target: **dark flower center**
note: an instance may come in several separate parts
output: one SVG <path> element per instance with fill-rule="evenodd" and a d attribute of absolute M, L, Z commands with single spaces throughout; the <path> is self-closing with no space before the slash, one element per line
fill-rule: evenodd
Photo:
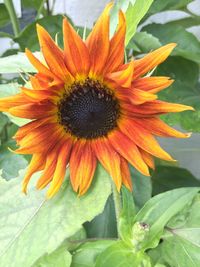
<path fill-rule="evenodd" d="M 59 112 L 59 116 L 60 124 L 62 124 L 67 131 L 79 138 L 91 139 L 100 137 L 105 136 L 112 130 L 117 126 L 117 121 L 120 114 L 120 110 L 118 100 L 114 96 L 113 92 L 99 81 L 95 81 L 88 78 L 84 83 L 79 83 L 77 82 L 72 85 L 68 93 L 66 92 L 61 100 L 58 105 Z"/>

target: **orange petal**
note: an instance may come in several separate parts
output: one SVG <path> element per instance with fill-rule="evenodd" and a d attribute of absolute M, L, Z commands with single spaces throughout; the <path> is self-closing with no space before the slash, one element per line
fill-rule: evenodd
<path fill-rule="evenodd" d="M 175 80 L 170 80 L 170 78 L 168 77 L 143 77 L 145 78 L 138 79 L 134 81 L 133 80 L 132 86 L 133 88 L 137 88 L 142 90 L 147 91 L 150 93 L 157 93 L 165 88 L 169 87 L 174 81 Z"/>
<path fill-rule="evenodd" d="M 49 117 L 33 121 L 30 122 L 23 126 L 19 128 L 17 132 L 14 136 L 14 140 L 15 139 L 17 140 L 22 138 L 29 133 L 40 126 L 46 124 L 50 123 L 55 122 L 55 120 L 54 116 L 50 117 Z"/>
<path fill-rule="evenodd" d="M 36 142 L 42 143 L 43 139 L 45 139 L 50 133 L 50 135 L 58 129 L 58 127 L 56 123 L 50 123 L 46 124 L 42 124 L 36 128 L 32 130 L 28 135 L 28 133 L 20 140 L 20 144 L 21 146 L 34 145 L 35 141 Z"/>
<path fill-rule="evenodd" d="M 89 70 L 90 64 L 90 60 L 89 53 L 88 49 L 85 44 L 80 37 L 69 23 L 66 18 L 63 21 L 63 25 L 64 45 L 64 50 L 65 62 L 67 66 L 67 67 L 74 76 L 78 73 L 79 74 L 83 74 L 87 75 Z"/>
<path fill-rule="evenodd" d="M 132 181 L 130 172 L 129 168 L 128 163 L 122 156 L 121 159 L 121 165 L 120 165 L 122 177 L 122 181 L 125 186 L 126 186 L 131 192 L 133 188 L 132 187 Z"/>
<path fill-rule="evenodd" d="M 119 71 L 111 73 L 110 73 L 105 77 L 113 81 L 119 85 L 120 86 L 129 88 L 131 85 L 132 77 L 134 68 L 134 64 L 135 63 L 131 62 L 130 63 L 122 65 L 122 66 Z"/>
<path fill-rule="evenodd" d="M 15 149 L 15 153 L 22 154 L 27 154 L 40 153 L 44 151 L 48 152 L 49 151 L 58 143 L 63 140 L 66 135 L 63 129 L 58 125 L 51 123 L 53 124 L 43 125 L 37 128 L 28 134 L 19 141 L 18 142 L 20 146 L 20 148 L 16 150 Z"/>
<path fill-rule="evenodd" d="M 45 90 L 38 90 L 30 89 L 23 87 L 21 87 L 21 91 L 29 98 L 30 98 L 31 101 L 35 101 L 38 102 L 44 100 L 49 100 L 53 99 L 56 100 L 58 95 L 55 91 Z"/>
<path fill-rule="evenodd" d="M 94 140 L 94 142 L 92 144 L 97 158 L 103 166 L 110 174 L 112 178 L 116 185 L 118 191 L 120 191 L 122 183 L 121 171 L 120 166 L 120 157 L 118 154 L 112 147 L 106 139 L 107 138 L 102 138 L 100 139 Z"/>
<path fill-rule="evenodd" d="M 141 152 L 142 157 L 145 162 L 150 168 L 154 170 L 155 169 L 155 165 L 153 156 L 144 150 L 140 148 L 139 147 L 140 154 Z"/>
<path fill-rule="evenodd" d="M 157 113 L 162 112 L 160 113 L 176 112 L 180 112 L 188 110 L 194 110 L 193 107 L 185 105 L 172 103 L 157 100 L 155 101 L 150 101 L 146 103 L 142 106 L 143 109 L 148 111 L 149 112 L 153 112 Z"/>
<path fill-rule="evenodd" d="M 70 159 L 70 177 L 73 189 L 77 192 L 79 188 L 79 195 L 83 195 L 88 189 L 92 181 L 96 167 L 96 159 L 92 153 L 91 145 L 86 142 L 81 141 L 77 141 L 72 150 L 71 156 Z"/>
<path fill-rule="evenodd" d="M 183 133 L 174 129 L 166 124 L 160 119 L 155 117 L 151 118 L 149 118 L 135 119 L 136 122 L 141 125 L 150 132 L 155 135 L 162 137 L 170 137 L 183 138 L 187 138 L 191 136 L 191 134 L 189 133 Z"/>
<path fill-rule="evenodd" d="M 142 104 L 146 102 L 156 100 L 157 98 L 157 96 L 155 95 L 144 91 L 136 88 L 131 88 L 132 92 L 132 94 L 130 100 L 133 104 L 138 105 Z"/>
<path fill-rule="evenodd" d="M 45 159 L 45 155 L 41 153 L 42 154 L 35 154 L 33 155 L 27 171 L 23 181 L 22 190 L 26 195 L 27 192 L 27 186 L 31 178 L 34 173 L 41 170 L 44 166 Z"/>
<path fill-rule="evenodd" d="M 92 31 L 89 35 L 86 41 L 86 44 L 89 50 L 91 62 L 91 74 L 101 74 L 102 70 L 103 70 L 108 57 L 109 51 L 109 19 L 110 21 L 109 14 L 111 9 L 113 5 L 113 3 L 109 3 L 105 8 L 102 14 L 97 21 Z"/>
<path fill-rule="evenodd" d="M 31 103 L 22 105 L 15 107 L 10 108 L 9 110 L 10 114 L 11 114 L 18 117 L 30 119 L 37 119 L 46 117 L 51 115 L 56 114 L 56 106 L 48 102 L 49 103 L 41 104 Z"/>
<path fill-rule="evenodd" d="M 37 182 L 36 187 L 39 191 L 40 190 L 46 187 L 51 181 L 54 174 L 58 157 L 58 148 L 57 148 L 48 153 L 47 155 L 45 167 L 43 173 Z"/>
<path fill-rule="evenodd" d="M 126 22 L 124 14 L 120 9 L 119 14 L 119 22 L 118 27 L 116 32 L 112 38 L 110 42 L 110 46 L 108 58 L 104 69 L 104 73 L 109 73 L 114 71 L 122 65 L 124 61 L 125 40 L 126 28 Z"/>
<path fill-rule="evenodd" d="M 149 176 L 149 171 L 147 166 L 143 160 L 141 155 L 137 147 L 132 140 L 131 141 L 128 137 L 118 130 L 119 131 L 115 131 L 111 132 L 108 138 L 114 149 L 123 157 L 128 161 L 138 170 L 143 174 Z"/>
<path fill-rule="evenodd" d="M 175 43 L 171 43 L 169 44 L 164 46 L 150 53 L 144 57 L 140 59 L 134 61 L 134 73 L 133 78 L 134 80 L 141 76 L 145 74 L 154 68 L 158 65 L 162 63 L 170 54 L 175 47 L 176 45 Z"/>
<path fill-rule="evenodd" d="M 120 100 L 121 99 L 126 101 L 130 101 L 132 104 L 137 105 L 143 104 L 143 103 L 157 99 L 157 96 L 148 92 L 146 92 L 142 90 L 135 88 L 130 88 L 124 89 L 124 90 L 120 88 L 121 89 L 117 89 L 117 94 Z"/>
<path fill-rule="evenodd" d="M 68 70 L 65 64 L 63 51 L 57 46 L 51 37 L 45 29 L 41 26 L 37 24 L 37 31 L 40 44 L 45 60 L 47 63 L 51 71 L 61 79 L 65 81 L 70 83 L 73 82 L 74 78 L 73 77 Z"/>
<path fill-rule="evenodd" d="M 48 83 L 40 80 L 41 79 L 38 79 L 36 75 L 34 76 L 30 76 L 30 80 L 32 88 L 36 90 L 38 90 L 42 89 L 46 87 L 48 87 Z"/>
<path fill-rule="evenodd" d="M 13 96 L 1 98 L 0 101 L 0 111 L 7 111 L 11 108 L 16 106 L 20 106 L 21 105 L 26 104 L 27 100 L 27 99 L 24 94 L 18 94 Z"/>
<path fill-rule="evenodd" d="M 58 158 L 56 167 L 54 173 L 51 185 L 50 186 L 47 193 L 47 198 L 51 198 L 52 197 L 57 193 L 61 186 L 63 182 L 65 176 L 67 163 L 68 163 L 72 145 L 72 141 L 70 140 L 68 140 L 68 141 L 64 143 L 58 153 Z"/>
<path fill-rule="evenodd" d="M 58 79 L 58 77 L 53 73 L 43 64 L 39 61 L 40 60 L 36 58 L 30 50 L 26 49 L 25 51 L 26 55 L 31 63 L 38 71 L 39 72 L 45 75 L 48 79 L 52 80 L 54 79 Z"/>
<path fill-rule="evenodd" d="M 123 108 L 125 112 L 128 111 L 129 115 L 132 116 L 142 116 L 144 117 L 150 115 L 159 115 L 171 112 L 180 112 L 188 110 L 195 110 L 190 106 L 186 106 L 186 105 L 170 103 L 157 100 L 153 101 L 150 101 L 140 105 L 139 106 L 135 105 L 135 106 L 128 103 L 123 103 Z"/>
<path fill-rule="evenodd" d="M 119 126 L 122 132 L 130 138 L 136 145 L 144 150 L 149 153 L 159 158 L 166 160 L 173 160 L 169 154 L 162 149 L 156 140 L 151 133 L 150 133 L 138 124 L 134 120 L 131 119 L 123 120 Z"/>

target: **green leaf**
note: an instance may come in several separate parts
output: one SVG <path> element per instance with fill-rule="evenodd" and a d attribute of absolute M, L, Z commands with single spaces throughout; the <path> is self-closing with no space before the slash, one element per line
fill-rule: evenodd
<path fill-rule="evenodd" d="M 7 117 L 3 114 L 1 112 L 0 115 L 0 135 L 1 133 L 8 121 Z"/>
<path fill-rule="evenodd" d="M 16 83 L 10 83 L 8 84 L 0 84 L 0 98 L 11 96 L 16 94 L 19 93 L 19 87 L 20 85 Z"/>
<path fill-rule="evenodd" d="M 198 26 L 200 23 L 200 17 L 198 16 L 190 16 L 192 17 L 188 17 L 177 20 L 175 20 L 171 22 L 170 23 L 170 24 L 176 26 L 177 28 L 177 25 L 181 26 L 185 28 L 193 27 L 194 26 Z"/>
<path fill-rule="evenodd" d="M 1 146 L 0 151 L 0 168 L 2 171 L 2 177 L 8 180 L 18 175 L 19 170 L 21 170 L 27 167 L 27 160 L 21 155 L 19 155 L 15 154 L 8 150 L 8 146 L 9 148 L 13 148 L 11 142 L 7 143 L 5 143 Z"/>
<path fill-rule="evenodd" d="M 26 27 L 24 29 L 17 38 L 14 39 L 20 46 L 23 51 L 26 47 L 28 48 L 32 51 L 39 51 L 39 44 L 36 29 L 36 25 L 37 23 L 44 27 L 51 36 L 55 39 L 56 34 L 58 34 L 58 39 L 59 43 L 62 47 L 62 26 L 63 16 L 61 15 L 57 15 L 55 16 L 48 16 L 40 19 L 30 24 Z"/>
<path fill-rule="evenodd" d="M 131 246 L 131 244 L 130 240 L 132 237 L 132 229 L 135 213 L 136 215 L 136 211 L 133 199 L 133 194 L 127 188 L 123 187 L 122 190 L 122 210 L 120 215 L 119 226 L 119 233 L 120 237 L 126 244 Z"/>
<path fill-rule="evenodd" d="M 122 0 L 117 0 L 116 2 L 115 0 L 115 5 L 113 7 L 111 11 L 110 20 L 110 36 L 114 36 L 113 35 L 116 29 L 118 22 L 118 13 L 120 9 L 125 13 L 128 8 L 130 3 L 131 3 L 133 6 L 136 0 L 126 0 L 128 1 Z"/>
<path fill-rule="evenodd" d="M 69 267 L 94 267 L 96 260 L 97 256 L 101 253 L 108 247 L 115 243 L 117 241 L 111 240 L 98 240 L 100 241 L 96 241 L 88 242 L 80 246 L 77 250 L 73 252 L 72 265 Z"/>
<path fill-rule="evenodd" d="M 128 8 L 126 11 L 126 21 L 127 25 L 126 40 L 126 46 L 135 33 L 138 25 L 141 20 L 145 15 L 153 2 L 153 0 L 137 0 L 132 3 L 130 3 Z"/>
<path fill-rule="evenodd" d="M 200 195 L 198 195 L 190 205 L 188 205 L 186 209 L 171 220 L 166 228 L 166 232 L 163 237 L 163 241 L 155 250 L 150 253 L 150 256 L 154 257 L 162 263 L 168 264 L 171 266 L 192 267 L 196 267 L 200 266 L 200 216 L 199 212 L 200 206 Z"/>
<path fill-rule="evenodd" d="M 165 241 L 161 247 L 160 253 L 165 254 L 164 259 L 164 261 L 172 266 L 191 267 L 199 267 L 200 265 L 200 251 L 199 247 L 195 246 L 189 242 L 185 240 L 178 238 L 175 239 L 175 241 L 173 237 L 169 238 L 166 242 Z"/>
<path fill-rule="evenodd" d="M 126 45 L 127 45 L 136 32 L 137 27 L 139 23 L 144 16 L 147 12 L 153 1 L 154 0 L 118 0 L 113 8 L 112 13 L 111 11 L 110 30 L 111 36 L 112 36 L 116 28 L 118 20 L 118 12 L 121 8 L 126 15 L 126 24 L 127 28 L 126 35 Z"/>
<path fill-rule="evenodd" d="M 35 1 L 29 0 L 22 0 L 21 3 L 22 3 L 22 7 L 28 9 L 32 8 L 38 11 L 38 9 L 42 8 L 41 7 L 41 4 L 44 5 L 44 1 L 38 0 L 33 0 Z M 43 6 L 43 12 L 42 12 L 44 15 L 44 8 Z"/>
<path fill-rule="evenodd" d="M 143 222 L 149 225 L 150 229 L 148 237 L 144 242 L 143 247 L 145 249 L 156 247 L 162 234 L 163 230 L 165 226 L 171 218 L 179 212 L 191 201 L 192 201 L 195 196 L 199 190 L 199 188 L 183 188 L 179 189 L 176 189 L 157 195 L 148 201 L 142 209 L 138 213 L 135 218 L 135 222 Z"/>
<path fill-rule="evenodd" d="M 152 195 L 152 186 L 151 179 L 148 177 L 143 175 L 131 166 L 130 167 L 131 174 L 133 186 L 133 195 L 135 204 L 137 208 L 141 208 L 151 197 Z"/>
<path fill-rule="evenodd" d="M 162 11 L 169 10 L 175 10 L 182 9 L 188 5 L 189 3 L 193 1 L 194 0 L 178 0 L 180 1 L 174 0 L 169 0 L 165 1 L 161 0 L 154 0 L 153 3 L 150 8 L 148 12 L 148 15 L 151 15 Z"/>
<path fill-rule="evenodd" d="M 199 118 L 200 110 L 200 102 L 198 101 L 200 96 L 200 87 L 198 83 L 199 75 L 199 66 L 193 62 L 180 57 L 169 57 L 168 60 L 158 67 L 155 73 L 156 75 L 160 75 L 169 76 L 176 81 L 168 88 L 164 90 L 159 94 L 159 98 L 165 101 L 179 103 L 183 104 L 190 105 L 195 108 L 195 111 L 188 111 L 180 113 L 164 115 L 163 118 L 166 122 L 172 125 L 179 125 L 186 130 L 199 132 L 200 130 Z"/>
<path fill-rule="evenodd" d="M 120 267 L 124 266 L 129 267 L 143 267 L 141 266 L 147 267 L 151 267 L 151 265 L 150 260 L 146 254 L 141 252 L 137 253 L 133 253 L 130 249 L 125 246 L 123 242 L 119 241 L 114 244 L 110 246 L 97 257 L 97 261 L 96 262 L 95 267 Z"/>
<path fill-rule="evenodd" d="M 51 253 L 67 238 L 71 236 L 79 230 L 84 222 L 92 220 L 97 215 L 102 212 L 107 199 L 111 192 L 111 188 L 108 175 L 102 167 L 98 166 L 93 184 L 87 194 L 80 198 L 73 192 L 71 187 L 65 182 L 56 196 L 50 200 L 45 200 L 44 193 L 36 190 L 31 186 L 27 197 L 21 193 L 21 179 L 24 175 L 23 171 L 18 179 L 13 179 L 8 182 L 4 180 L 0 180 L 0 223 L 1 227 L 0 240 L 0 267 L 8 266 L 11 267 L 29 267 L 39 258 L 46 253 Z"/>
<path fill-rule="evenodd" d="M 183 168 L 186 167 L 198 180 L 200 176 L 200 170 L 198 166 L 199 162 L 200 154 L 199 137 L 199 134 L 194 134 L 188 139 L 177 139 L 173 138 L 167 139 L 167 138 L 160 140 L 161 145 L 171 154 L 173 158 L 174 158 L 179 161 L 178 162 L 179 166 Z"/>
<path fill-rule="evenodd" d="M 184 187 L 200 187 L 200 181 L 198 180 L 186 169 L 176 167 L 164 166 L 157 166 L 155 171 L 154 171 L 152 176 L 153 190 L 153 195 L 154 195 L 170 190 L 177 188 Z"/>
<path fill-rule="evenodd" d="M 0 58 L 0 73 L 4 73 L 2 74 L 9 73 L 18 73 L 22 71 L 25 72 L 36 72 L 35 68 L 34 68 L 28 60 L 25 54 L 26 53 L 19 53 L 16 55 L 14 55 L 6 57 Z"/>
<path fill-rule="evenodd" d="M 0 22 L 0 27 L 2 27 L 9 23 L 10 22 L 10 18 L 7 10 L 5 6 L 5 4 L 1 3 L 0 6 L 0 15 L 1 13 Z"/>
<path fill-rule="evenodd" d="M 0 31 L 0 37 L 6 38 L 4 37 L 8 38 L 12 38 L 11 39 L 15 37 L 11 34 L 4 32 Z"/>
<path fill-rule="evenodd" d="M 161 45 L 160 41 L 155 37 L 153 35 L 146 32 L 136 32 L 132 39 L 130 41 L 127 47 L 127 48 L 132 49 L 137 52 L 142 53 L 147 53 L 160 47 Z"/>
<path fill-rule="evenodd" d="M 84 225 L 87 232 L 88 239 L 89 238 L 112 238 L 117 237 L 117 232 L 116 221 L 115 210 L 114 205 L 113 198 L 110 196 L 108 200 L 104 209 L 103 213 L 102 213 L 96 217 L 90 222 L 88 222 Z"/>
<path fill-rule="evenodd" d="M 71 260 L 72 256 L 71 255 L 66 249 L 67 248 L 62 247 L 56 250 L 52 253 L 50 255 L 46 255 L 31 267 L 53 267 L 57 266 L 62 267 L 70 267 L 71 265 Z"/>
<path fill-rule="evenodd" d="M 183 57 L 189 60 L 191 60 L 199 64 L 200 62 L 200 43 L 196 37 L 191 33 L 185 30 L 182 26 L 176 25 L 172 23 L 161 24 L 157 24 L 153 23 L 153 24 L 148 25 L 143 28 L 143 31 L 146 31 L 154 36 L 159 39 L 163 46 L 164 45 L 169 43 L 174 42 L 178 44 L 173 53 L 173 55 L 175 55 Z"/>

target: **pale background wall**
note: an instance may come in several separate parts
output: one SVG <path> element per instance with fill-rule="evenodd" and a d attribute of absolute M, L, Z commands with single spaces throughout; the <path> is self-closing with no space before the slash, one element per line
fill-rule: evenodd
<path fill-rule="evenodd" d="M 99 15 L 103 9 L 105 5 L 110 0 L 91 0 L 93 1 L 85 0 L 57 0 L 55 7 L 55 14 L 60 13 L 65 13 L 70 16 L 76 25 L 83 26 L 91 27 L 96 19 Z M 185 166 L 195 175 L 200 178 L 200 135 L 198 134 L 193 134 L 192 138 L 185 140 L 181 140 L 175 139 L 171 140 L 167 139 L 162 139 L 161 143 L 166 149 L 169 152 L 179 161 L 180 166 L 185 167 Z M 171 20 L 182 18 L 188 16 L 182 12 L 171 11 L 169 12 L 163 12 L 159 14 L 153 16 L 149 18 L 148 23 L 156 22 L 159 23 L 163 23 L 167 22 Z M 0 54 L 8 48 L 8 46 L 13 46 L 12 41 L 8 38 L 0 38 Z M 189 9 L 194 13 L 200 15 L 200 0 L 196 0 L 189 5 Z M 196 27 L 193 27 L 189 30 L 193 32 L 200 40 L 200 26 Z M 19 16 L 21 15 L 21 9 L 20 0 L 13 0 Z M 51 0 L 51 4 L 53 1 Z"/>

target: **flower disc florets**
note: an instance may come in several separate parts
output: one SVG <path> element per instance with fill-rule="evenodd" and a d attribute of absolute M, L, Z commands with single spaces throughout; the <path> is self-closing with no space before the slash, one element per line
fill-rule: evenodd
<path fill-rule="evenodd" d="M 116 99 L 112 90 L 101 82 L 87 78 L 84 82 L 76 82 L 72 84 L 72 85 L 63 96 L 58 105 L 59 109 L 59 120 L 61 125 L 63 125 L 66 131 L 79 138 L 83 138 L 90 139 L 97 138 L 105 135 L 116 127 L 117 127 L 117 122 L 120 116 L 120 109 L 118 100 Z"/>

